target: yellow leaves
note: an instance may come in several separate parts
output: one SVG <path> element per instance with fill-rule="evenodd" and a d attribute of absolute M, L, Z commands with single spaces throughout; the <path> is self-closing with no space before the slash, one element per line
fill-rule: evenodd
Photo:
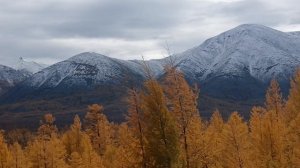
<path fill-rule="evenodd" d="M 3 168 L 10 168 L 12 164 L 12 159 L 13 159 L 11 154 L 6 143 L 5 143 L 2 131 L 0 129 L 0 167 Z"/>
<path fill-rule="evenodd" d="M 295 118 L 297 117 L 297 116 L 300 112 L 300 77 L 300 69 L 298 69 L 295 74 L 294 80 L 293 78 L 291 81 L 291 86 L 288 98 L 286 105 L 287 115 L 287 121 L 289 122 Z"/>
<path fill-rule="evenodd" d="M 84 168 L 84 166 L 82 158 L 78 153 L 79 152 L 72 152 L 68 161 L 69 164 L 71 168 Z"/>
<path fill-rule="evenodd" d="M 273 110 L 277 115 L 280 111 L 282 114 L 283 110 L 283 103 L 282 96 L 281 94 L 279 85 L 277 81 L 276 80 L 272 80 L 270 86 L 267 91 L 266 96 L 266 100 L 265 104 L 266 110 L 270 111 Z"/>
<path fill-rule="evenodd" d="M 56 136 L 56 134 L 58 130 L 56 126 L 54 124 L 55 119 L 53 115 L 51 114 L 46 114 L 44 115 L 44 119 L 41 123 L 42 125 L 38 128 L 38 132 L 39 138 L 43 139 L 44 140 L 49 140 L 52 136 Z"/>
<path fill-rule="evenodd" d="M 248 131 L 248 126 L 244 123 L 242 119 L 237 112 L 233 112 L 230 117 L 228 121 L 224 126 L 224 128 L 222 134 L 222 143 L 224 144 L 225 148 L 224 147 L 222 158 L 223 156 L 223 166 L 226 167 L 238 168 L 251 167 L 250 163 L 251 163 L 249 156 L 250 147 Z"/>
<path fill-rule="evenodd" d="M 11 166 L 15 168 L 27 168 L 31 166 L 31 165 L 28 159 L 21 147 L 16 141 L 14 144 L 10 146 L 10 150 L 12 155 L 12 164 Z"/>
<path fill-rule="evenodd" d="M 292 83 L 289 99 L 285 105 L 283 101 L 277 81 L 272 81 L 270 87 L 267 91 L 265 107 L 253 107 L 249 122 L 244 120 L 236 111 L 232 113 L 228 121 L 224 121 L 219 111 L 214 112 L 209 121 L 202 120 L 197 109 L 197 92 L 190 88 L 184 79 L 183 75 L 174 68 L 168 67 L 163 88 L 158 82 L 152 78 L 145 82 L 143 91 L 129 90 L 127 122 L 116 124 L 110 123 L 103 113 L 103 107 L 96 104 L 89 106 L 83 126 L 78 115 L 75 116 L 74 121 L 68 130 L 59 133 L 54 123 L 55 119 L 51 114 L 46 114 L 35 137 L 31 139 L 31 133 L 18 130 L 8 134 L 9 146 L 4 139 L 4 135 L 0 131 L 0 168 L 29 168 L 69 167 L 80 168 L 107 168 L 174 167 L 191 168 L 195 167 L 214 168 L 224 167 L 228 168 L 277 167 L 285 167 L 296 168 L 300 167 L 300 71 L 298 71 Z M 21 142 L 23 148 L 16 142 Z"/>
<path fill-rule="evenodd" d="M 89 110 L 85 117 L 86 125 L 86 131 L 90 138 L 94 149 L 96 150 L 99 155 L 103 155 L 106 149 L 106 146 L 112 143 L 112 140 L 113 130 L 111 125 L 104 114 L 103 113 L 103 107 L 100 105 L 94 104 L 90 106 L 89 105 L 88 110 Z"/>
<path fill-rule="evenodd" d="M 65 159 L 65 149 L 61 140 L 56 137 L 51 137 L 51 139 L 46 141 L 38 138 L 29 144 L 28 149 L 29 158 L 32 164 L 32 167 L 36 168 L 45 167 L 64 167 L 66 166 Z"/>

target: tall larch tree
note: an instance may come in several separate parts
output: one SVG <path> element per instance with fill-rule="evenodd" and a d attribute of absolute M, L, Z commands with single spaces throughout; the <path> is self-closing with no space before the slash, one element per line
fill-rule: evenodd
<path fill-rule="evenodd" d="M 253 108 L 250 121 L 251 136 L 253 160 L 255 161 L 256 166 L 271 167 L 282 167 L 285 161 L 284 152 L 286 148 L 286 131 L 287 131 L 284 119 L 284 109 L 283 102 L 281 94 L 278 83 L 274 80 L 272 80 L 269 89 L 267 90 L 266 97 L 265 108 L 261 107 L 257 107 Z"/>
<path fill-rule="evenodd" d="M 209 152 L 210 152 L 208 144 L 208 140 L 205 137 L 206 123 L 203 123 L 200 118 L 192 118 L 190 121 L 188 130 L 192 130 L 187 132 L 187 142 L 190 146 L 188 151 L 189 161 L 189 166 L 192 167 L 207 167 L 209 164 L 210 157 Z M 182 163 L 182 167 L 187 167 L 186 161 Z M 186 154 L 184 148 L 181 152 L 184 157 Z"/>
<path fill-rule="evenodd" d="M 291 81 L 291 87 L 289 93 L 288 99 L 286 105 L 286 109 L 288 114 L 287 117 L 287 121 L 289 122 L 297 117 L 297 116 L 300 112 L 300 77 L 300 69 L 298 69 L 295 74 L 294 77 Z"/>
<path fill-rule="evenodd" d="M 147 141 L 145 148 L 147 157 L 151 160 L 149 163 L 149 167 L 175 167 L 177 164 L 179 154 L 179 150 L 178 133 L 174 119 L 168 110 L 164 94 L 162 89 L 158 82 L 154 78 L 146 81 L 144 85 L 145 89 L 142 98 L 142 109 L 144 113 L 145 131 L 145 137 Z"/>
<path fill-rule="evenodd" d="M 222 133 L 224 125 L 224 122 L 219 110 L 216 110 L 212 115 L 209 122 L 207 127 L 205 131 L 204 139 L 207 141 L 208 145 L 208 151 L 210 152 L 206 152 L 211 156 L 208 156 L 209 160 L 208 161 L 208 166 L 206 167 L 221 167 L 222 153 L 222 152 L 225 147 L 222 142 Z"/>
<path fill-rule="evenodd" d="M 68 131 L 65 132 L 62 139 L 66 149 L 68 157 L 70 157 L 72 153 L 76 153 L 82 155 L 82 154 L 84 151 L 84 142 L 83 144 L 84 139 L 88 138 L 86 134 L 82 131 L 82 127 L 80 119 L 78 115 L 77 114 L 74 118 L 73 123 Z"/>
<path fill-rule="evenodd" d="M 59 138 L 57 134 L 58 131 L 56 126 L 54 124 L 55 119 L 51 114 L 47 114 L 44 116 L 44 120 L 38 130 L 38 135 L 33 141 L 29 143 L 27 150 L 28 150 L 29 159 L 31 162 L 31 167 L 36 168 L 62 167 L 63 168 L 67 166 L 65 162 L 65 156 L 66 156 L 65 152 L 65 148 L 62 142 Z"/>
<path fill-rule="evenodd" d="M 29 160 L 31 161 L 31 167 L 34 168 L 41 168 L 58 167 L 62 167 L 62 168 L 67 166 L 65 162 L 65 149 L 63 145 L 60 140 L 56 137 L 50 137 L 52 138 L 48 141 L 44 141 L 39 139 L 35 139 L 34 141 L 29 143 L 28 147 L 27 152 L 29 156 Z"/>
<path fill-rule="evenodd" d="M 10 168 L 12 165 L 12 159 L 13 159 L 11 154 L 8 148 L 8 146 L 5 141 L 3 134 L 3 132 L 4 131 L 0 130 L 0 168 Z"/>
<path fill-rule="evenodd" d="M 288 131 L 287 135 L 288 141 L 286 142 L 288 147 L 286 151 L 286 167 L 300 167 L 300 114 L 298 114 L 296 118 L 292 120 L 289 124 Z"/>
<path fill-rule="evenodd" d="M 86 131 L 90 138 L 94 149 L 99 155 L 103 155 L 105 152 L 107 146 L 112 144 L 113 131 L 110 123 L 107 119 L 107 118 L 103 113 L 103 108 L 102 106 L 97 104 L 93 104 L 93 105 L 88 106 L 88 111 L 85 117 L 85 127 Z"/>
<path fill-rule="evenodd" d="M 84 166 L 82 158 L 78 153 L 79 152 L 72 152 L 72 153 L 68 160 L 69 166 L 72 168 L 84 168 Z"/>
<path fill-rule="evenodd" d="M 267 89 L 266 96 L 265 106 L 267 111 L 274 111 L 277 118 L 278 117 L 282 117 L 278 115 L 284 115 L 282 114 L 284 111 L 284 103 L 282 97 L 281 91 L 280 90 L 279 83 L 274 79 L 273 79 L 270 84 L 269 88 Z"/>
<path fill-rule="evenodd" d="M 68 164 L 71 165 L 78 163 L 78 167 L 100 167 L 102 166 L 101 161 L 101 159 L 92 147 L 92 145 L 88 135 L 84 132 L 82 131 L 82 127 L 80 119 L 78 115 L 77 114 L 74 118 L 73 124 L 71 125 L 69 130 L 63 134 L 63 143 L 66 149 Z"/>
<path fill-rule="evenodd" d="M 128 105 L 128 116 L 126 117 L 128 126 L 131 132 L 131 133 L 138 141 L 135 147 L 136 148 L 131 150 L 133 150 L 140 154 L 141 155 L 136 157 L 138 157 L 137 160 L 140 160 L 138 158 L 142 158 L 141 159 L 140 163 L 136 164 L 141 166 L 138 167 L 143 167 L 143 168 L 147 167 L 146 163 L 145 144 L 144 130 L 145 131 L 143 120 L 143 112 L 141 108 L 141 96 L 139 92 L 135 89 L 131 89 L 128 93 L 128 97 L 127 101 Z"/>
<path fill-rule="evenodd" d="M 133 134 L 133 133 L 125 123 L 122 124 L 118 126 L 117 144 L 117 148 L 116 153 L 113 159 L 117 163 L 115 167 L 118 168 L 139 168 L 144 167 L 142 155 L 141 157 L 141 150 L 139 146 L 139 140 Z"/>
<path fill-rule="evenodd" d="M 10 150 L 12 155 L 12 167 L 17 168 L 28 168 L 30 167 L 30 163 L 21 146 L 18 142 L 14 142 L 16 143 L 12 143 L 14 144 L 10 146 Z"/>
<path fill-rule="evenodd" d="M 190 141 L 187 137 L 196 136 L 197 134 L 195 130 L 191 129 L 191 121 L 193 120 L 198 121 L 194 118 L 200 118 L 197 106 L 198 90 L 194 90 L 190 88 L 190 87 L 186 81 L 183 74 L 172 65 L 170 64 L 165 66 L 165 71 L 166 73 L 164 81 L 164 89 L 166 93 L 168 99 L 167 103 L 171 113 L 173 114 L 176 120 L 176 124 L 177 124 L 180 135 L 180 141 L 181 147 L 184 152 L 184 156 L 185 166 L 187 168 L 191 167 L 190 162 L 190 151 L 189 153 L 190 148 L 193 148 Z"/>
<path fill-rule="evenodd" d="M 64 168 L 68 166 L 67 165 L 65 161 L 66 159 L 66 153 L 65 146 L 64 146 L 62 141 L 57 136 L 53 136 L 47 144 L 47 153 L 46 153 L 49 166 L 46 167 L 60 168 Z"/>
<path fill-rule="evenodd" d="M 39 138 L 46 141 L 51 139 L 52 136 L 56 136 L 56 135 L 58 131 L 58 130 L 55 124 L 54 125 L 55 119 L 55 118 L 52 114 L 48 113 L 44 115 L 43 120 L 40 121 L 41 124 L 39 128 L 38 129 L 38 134 Z"/>
<path fill-rule="evenodd" d="M 249 154 L 250 148 L 250 144 L 247 124 L 245 123 L 237 112 L 233 112 L 230 117 L 228 121 L 224 126 L 224 128 L 222 134 L 222 143 L 226 146 L 223 151 L 222 154 L 222 166 L 224 167 L 239 168 L 251 168 L 251 162 Z"/>
<path fill-rule="evenodd" d="M 293 79 L 291 81 L 291 87 L 289 93 L 288 99 L 286 103 L 286 111 L 287 113 L 286 118 L 288 130 L 287 133 L 287 139 L 288 137 L 287 143 L 286 141 L 288 147 L 287 148 L 286 152 L 287 164 L 289 167 L 299 167 L 300 165 L 300 133 L 299 129 L 300 121 L 300 75 L 300 69 L 298 69 L 295 74 Z"/>
<path fill-rule="evenodd" d="M 261 167 L 265 164 L 267 153 L 267 139 L 265 134 L 266 128 L 265 130 L 264 117 L 266 111 L 264 108 L 260 107 L 254 107 L 251 112 L 250 124 L 250 128 L 251 132 L 250 131 L 251 143 L 251 151 L 249 151 L 251 155 L 251 159 L 253 160 L 253 164 L 257 167 Z"/>

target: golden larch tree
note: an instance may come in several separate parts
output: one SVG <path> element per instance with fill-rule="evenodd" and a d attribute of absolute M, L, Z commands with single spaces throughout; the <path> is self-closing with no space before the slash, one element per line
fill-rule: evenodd
<path fill-rule="evenodd" d="M 189 151 L 192 146 L 189 142 L 188 137 L 195 136 L 197 135 L 192 128 L 190 130 L 191 121 L 195 118 L 200 118 L 197 106 L 198 90 L 194 90 L 190 88 L 184 77 L 185 76 L 172 65 L 165 66 L 165 70 L 164 89 L 166 93 L 167 100 L 168 106 L 176 121 L 180 135 L 180 143 L 181 148 L 184 153 L 185 166 L 188 168 L 190 167 L 190 153 Z"/>
<path fill-rule="evenodd" d="M 27 150 L 28 154 L 28 157 L 31 162 L 31 167 L 36 168 L 60 167 L 64 168 L 65 167 L 67 166 L 65 162 L 66 156 L 65 146 L 64 146 L 62 142 L 59 138 L 57 132 L 58 132 L 57 128 L 54 124 L 55 119 L 51 114 L 47 114 L 44 116 L 44 120 L 38 130 L 38 135 L 33 141 L 29 143 Z"/>
<path fill-rule="evenodd" d="M 92 104 L 94 105 L 88 106 L 88 111 L 85 117 L 85 129 L 91 140 L 93 147 L 95 150 L 99 155 L 103 155 L 105 153 L 106 147 L 112 143 L 113 129 L 112 131 L 111 125 L 108 120 L 106 116 L 103 113 L 103 108 L 102 106 L 97 104 Z"/>
<path fill-rule="evenodd" d="M 55 124 L 54 125 L 55 119 L 55 118 L 52 114 L 48 113 L 44 115 L 43 120 L 40 121 L 41 123 L 40 127 L 38 129 L 38 134 L 41 139 L 46 140 L 50 140 L 51 136 L 56 135 L 58 131 L 58 130 Z"/>
<path fill-rule="evenodd" d="M 22 148 L 19 144 L 18 142 L 14 142 L 16 143 L 12 143 L 14 144 L 10 146 L 10 150 L 12 155 L 12 167 L 17 168 L 28 168 L 30 167 L 30 163 Z"/>
<path fill-rule="evenodd" d="M 287 119 L 287 122 L 289 122 L 297 117 L 297 116 L 300 112 L 300 77 L 300 69 L 298 69 L 295 74 L 294 78 L 291 81 L 291 87 L 289 93 L 288 99 L 286 103 L 286 110 L 288 114 L 286 115 Z"/>
<path fill-rule="evenodd" d="M 222 152 L 222 163 L 223 167 L 238 168 L 251 168 L 251 162 L 249 154 L 250 148 L 250 144 L 247 124 L 246 124 L 237 112 L 233 112 L 230 117 L 228 121 L 224 126 L 224 128 L 222 134 L 222 142 L 225 147 Z"/>
<path fill-rule="evenodd" d="M 63 142 L 66 149 L 67 157 L 67 158 L 69 165 L 73 165 L 77 163 L 77 162 L 82 164 L 78 164 L 79 167 L 100 167 L 102 166 L 101 161 L 101 159 L 94 150 L 88 135 L 84 132 L 82 131 L 82 127 L 80 119 L 78 115 L 77 114 L 74 118 L 73 124 L 71 125 L 69 130 L 63 134 Z"/>
<path fill-rule="evenodd" d="M 144 83 L 145 90 L 142 97 L 142 109 L 144 113 L 145 131 L 145 136 L 147 143 L 145 147 L 147 157 L 149 157 L 150 163 L 148 161 L 149 167 L 175 167 L 177 164 L 179 153 L 179 140 L 177 128 L 174 119 L 168 110 L 164 94 L 162 88 L 156 80 L 150 79 Z"/>
<path fill-rule="evenodd" d="M 286 149 L 286 136 L 287 128 L 285 124 L 284 117 L 284 109 L 283 102 L 280 90 L 279 85 L 275 80 L 272 80 L 270 86 L 267 91 L 266 96 L 265 108 L 261 107 L 257 107 L 253 108 L 251 116 L 250 123 L 252 148 L 252 158 L 256 165 L 256 166 L 271 167 L 283 167 L 285 161 L 284 152 Z"/>
<path fill-rule="evenodd" d="M 0 130 L 0 167 L 3 168 L 10 168 L 12 165 L 12 160 L 13 162 L 12 158 L 13 159 L 11 154 L 8 148 L 8 146 L 5 141 L 3 134 L 3 132 L 4 131 Z"/>
<path fill-rule="evenodd" d="M 288 129 L 287 134 L 287 147 L 286 154 L 287 162 L 287 166 L 292 167 L 299 167 L 300 165 L 300 133 L 299 129 L 300 121 L 300 75 L 300 69 L 298 69 L 295 74 L 294 78 L 291 81 L 291 87 L 289 93 L 288 99 L 286 103 L 286 110 L 287 114 L 285 115 Z"/>
<path fill-rule="evenodd" d="M 133 150 L 140 154 L 136 159 L 139 160 L 138 158 L 142 158 L 140 162 L 141 163 L 136 163 L 142 167 L 146 168 L 146 164 L 145 145 L 144 129 L 143 116 L 143 112 L 141 108 L 141 97 L 139 92 L 135 89 L 131 89 L 128 93 L 129 93 L 127 101 L 128 105 L 128 114 L 126 118 L 127 119 L 127 123 L 129 127 L 131 133 L 138 141 L 135 145 L 135 149 L 131 149 Z"/>
<path fill-rule="evenodd" d="M 204 135 L 204 140 L 207 141 L 208 150 L 206 153 L 208 154 L 207 158 L 209 159 L 207 162 L 208 166 L 206 167 L 221 167 L 222 153 L 225 147 L 222 142 L 222 133 L 224 125 L 224 122 L 222 117 L 219 111 L 217 109 L 212 115 L 209 122 Z"/>

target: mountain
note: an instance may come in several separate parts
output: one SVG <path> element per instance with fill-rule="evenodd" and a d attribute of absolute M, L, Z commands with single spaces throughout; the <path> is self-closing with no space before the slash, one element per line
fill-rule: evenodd
<path fill-rule="evenodd" d="M 287 33 L 282 32 L 260 25 L 250 25 L 246 24 L 237 27 L 207 40 L 201 45 L 184 52 L 176 55 L 178 62 L 177 66 L 185 73 L 187 78 L 194 82 L 199 82 L 203 92 L 211 96 L 224 99 L 245 100 L 260 98 L 264 96 L 264 91 L 271 79 L 275 78 L 280 82 L 285 93 L 289 85 L 289 81 L 295 70 L 300 64 L 300 40 L 297 36 Z"/>
<path fill-rule="evenodd" d="M 22 81 L 28 77 L 27 74 L 25 74 L 22 72 L 6 66 L 2 65 L 0 65 L 0 95 L 4 93 L 14 86 L 18 83 Z"/>
<path fill-rule="evenodd" d="M 252 105 L 262 104 L 264 97 L 265 91 L 271 79 L 276 79 L 280 82 L 283 92 L 287 94 L 290 79 L 300 64 L 300 39 L 297 33 L 287 33 L 272 29 L 261 25 L 245 24 L 220 34 L 207 40 L 202 44 L 186 51 L 171 56 L 175 61 L 175 65 L 183 72 L 190 83 L 199 85 L 201 91 L 200 106 L 201 116 L 208 117 L 213 109 L 218 108 L 223 112 L 227 113 L 234 110 L 238 110 L 247 116 Z M 143 61 L 137 60 L 121 60 L 94 53 L 87 52 L 79 54 L 41 70 L 25 80 L 0 97 L 0 114 L 6 118 L 0 120 L 9 122 L 11 118 L 15 120 L 25 117 L 26 125 L 38 124 L 36 118 L 46 112 L 51 112 L 64 121 L 76 113 L 83 115 L 87 105 L 94 103 L 100 103 L 104 105 L 106 114 L 112 121 L 121 121 L 126 113 L 126 99 L 128 87 L 140 87 L 145 78 Z M 148 66 L 159 80 L 163 77 L 163 66 L 171 57 L 162 59 L 146 61 Z"/>
<path fill-rule="evenodd" d="M 39 63 L 32 61 L 26 61 L 21 57 L 20 57 L 15 67 L 14 68 L 18 70 L 25 72 L 23 73 L 33 74 L 39 71 L 40 71 L 48 66 L 49 65 Z"/>
<path fill-rule="evenodd" d="M 105 112 L 109 113 L 110 119 L 116 121 L 120 121 L 126 113 L 126 102 L 124 98 L 127 94 L 128 88 L 139 87 L 144 79 L 143 66 L 143 62 L 138 60 L 128 61 L 115 59 L 96 53 L 86 52 L 74 56 L 64 61 L 57 63 L 42 70 L 34 74 L 2 96 L 0 99 L 0 114 L 5 111 L 5 115 L 9 117 L 4 120 L 8 122 L 12 114 L 18 115 L 14 118 L 26 117 L 29 113 L 31 117 L 27 117 L 25 126 L 34 125 L 38 124 L 38 119 L 35 118 L 42 113 L 49 111 L 57 113 L 58 118 L 69 118 L 65 115 L 72 115 L 76 112 L 82 114 L 88 105 L 95 103 L 102 103 L 105 107 Z M 147 62 L 157 77 L 163 71 L 159 61 L 153 60 Z"/>

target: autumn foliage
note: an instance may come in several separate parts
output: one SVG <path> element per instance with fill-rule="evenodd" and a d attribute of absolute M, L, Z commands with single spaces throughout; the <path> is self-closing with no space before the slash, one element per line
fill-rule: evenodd
<path fill-rule="evenodd" d="M 291 89 L 286 101 L 281 94 L 279 85 L 275 80 L 271 81 L 270 86 L 266 93 L 266 100 L 264 106 L 252 108 L 250 120 L 244 120 L 237 112 L 233 112 L 227 120 L 222 119 L 222 113 L 216 110 L 209 120 L 203 120 L 197 106 L 199 90 L 190 86 L 184 78 L 183 74 L 174 67 L 166 67 L 163 81 L 159 82 L 151 77 L 146 80 L 142 89 L 135 88 L 128 91 L 128 111 L 125 122 L 118 124 L 110 122 L 103 112 L 103 106 L 95 104 L 89 106 L 85 117 L 81 119 L 78 115 L 74 116 L 73 123 L 67 129 L 59 130 L 55 124 L 55 117 L 51 114 L 46 114 L 36 132 L 28 133 L 23 130 L 14 130 L 10 132 L 0 131 L 0 168 L 139 168 L 253 168 L 295 168 L 300 167 L 300 71 L 297 72 L 291 82 Z"/>

